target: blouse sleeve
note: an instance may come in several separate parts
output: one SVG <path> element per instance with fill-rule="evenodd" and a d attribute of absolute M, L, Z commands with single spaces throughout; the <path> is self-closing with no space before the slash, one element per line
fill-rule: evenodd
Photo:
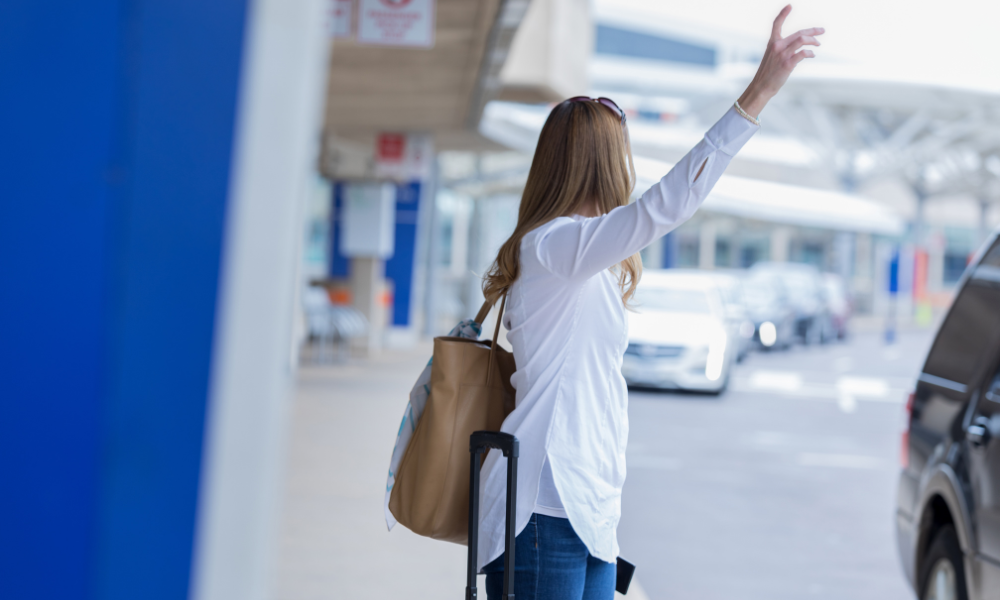
<path fill-rule="evenodd" d="M 633 203 L 619 207 L 602 216 L 577 220 L 559 219 L 537 241 L 536 250 L 539 261 L 551 272 L 567 279 L 585 279 L 620 262 L 676 228 L 691 217 L 700 206 L 736 154 L 759 128 L 731 108 L 706 134 L 704 138 L 658 182 Z"/>

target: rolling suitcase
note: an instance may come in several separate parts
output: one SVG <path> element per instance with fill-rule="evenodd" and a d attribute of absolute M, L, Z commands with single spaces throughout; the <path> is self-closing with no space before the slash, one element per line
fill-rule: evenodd
<path fill-rule="evenodd" d="M 501 432 L 477 431 L 470 436 L 470 495 L 468 538 L 468 558 L 466 600 L 477 600 L 477 589 L 476 585 L 479 517 L 479 486 L 481 463 L 481 456 L 487 449 L 491 448 L 501 451 L 507 459 L 506 529 L 505 538 L 503 600 L 514 600 L 516 513 L 517 464 L 519 452 L 519 443 L 515 436 Z"/>
<path fill-rule="evenodd" d="M 477 431 L 470 436 L 470 497 L 468 533 L 468 555 L 466 600 L 478 600 L 476 583 L 477 569 L 479 514 L 479 487 L 481 464 L 481 455 L 489 448 L 500 450 L 507 459 L 507 489 L 505 523 L 506 527 L 505 538 L 503 600 L 514 600 L 516 515 L 516 500 L 517 466 L 519 451 L 519 442 L 515 436 L 501 432 Z M 627 594 L 636 566 L 618 556 L 617 563 L 616 592 Z"/>

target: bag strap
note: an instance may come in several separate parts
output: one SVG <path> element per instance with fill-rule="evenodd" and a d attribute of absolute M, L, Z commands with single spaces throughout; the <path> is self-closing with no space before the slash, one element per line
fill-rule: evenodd
<path fill-rule="evenodd" d="M 486 301 L 485 301 L 477 314 L 474 318 L 475 322 L 481 325 L 485 319 L 493 305 Z"/>
<path fill-rule="evenodd" d="M 498 336 L 504 312 L 507 293 L 502 298 L 500 306 L 491 346 L 488 366 L 486 383 L 487 387 L 490 385 L 496 359 L 496 351 Z M 491 307 L 486 301 L 476 317 L 476 322 L 481 324 L 486 315 Z"/>

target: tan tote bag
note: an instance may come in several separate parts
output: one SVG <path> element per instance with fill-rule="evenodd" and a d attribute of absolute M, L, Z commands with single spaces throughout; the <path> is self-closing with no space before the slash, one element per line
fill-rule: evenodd
<path fill-rule="evenodd" d="M 467 546 L 468 534 L 470 435 L 477 430 L 499 431 L 505 417 L 514 409 L 514 390 L 509 380 L 516 368 L 513 355 L 496 344 L 506 299 L 502 299 L 492 342 L 445 336 L 434 338 L 430 390 L 426 406 L 402 458 L 390 496 L 389 509 L 398 522 L 417 534 Z M 484 304 L 475 320 L 481 325 L 491 306 Z"/>

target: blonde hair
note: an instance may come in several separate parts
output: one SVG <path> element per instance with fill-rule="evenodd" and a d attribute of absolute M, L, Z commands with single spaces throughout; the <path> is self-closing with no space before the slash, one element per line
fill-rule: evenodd
<path fill-rule="evenodd" d="M 526 234 L 555 218 L 576 213 L 586 202 L 594 202 L 598 213 L 603 215 L 615 208 L 627 204 L 635 184 L 635 172 L 627 129 L 610 109 L 596 102 L 584 101 L 564 101 L 553 108 L 541 132 L 520 204 L 517 224 L 511 236 L 501 247 L 483 282 L 483 292 L 487 301 L 494 304 L 519 277 L 521 241 Z M 638 252 L 612 267 L 618 274 L 623 303 L 627 305 L 634 293 L 642 270 L 641 258 Z"/>

